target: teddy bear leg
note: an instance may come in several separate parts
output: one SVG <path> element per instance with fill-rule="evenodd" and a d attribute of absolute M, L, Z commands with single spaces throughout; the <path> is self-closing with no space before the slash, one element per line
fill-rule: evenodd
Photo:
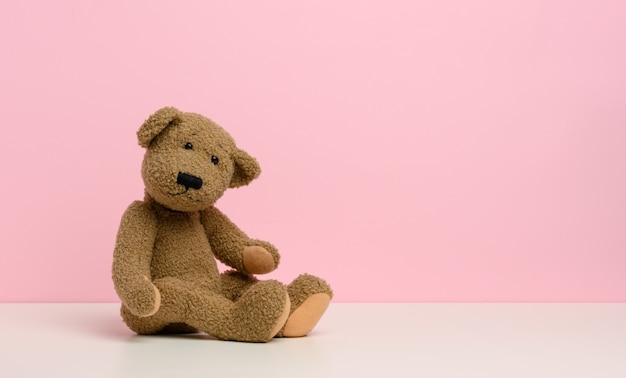
<path fill-rule="evenodd" d="M 161 294 L 161 307 L 154 317 L 159 317 L 160 313 L 168 316 L 161 316 L 167 319 L 169 323 L 183 323 L 221 339 L 254 342 L 265 342 L 271 340 L 276 333 L 282 328 L 289 314 L 289 300 L 286 289 L 283 285 L 276 281 L 265 281 L 257 284 L 250 288 L 235 302 L 207 287 L 172 278 L 162 278 L 154 282 Z"/>
<path fill-rule="evenodd" d="M 290 309 L 290 300 L 285 286 L 280 282 L 273 280 L 261 281 L 255 280 L 244 285 L 247 286 L 234 303 L 234 307 L 229 324 L 231 336 L 224 339 L 258 342 L 268 342 L 281 330 L 288 318 Z M 231 295 L 236 293 L 231 291 Z"/>
<path fill-rule="evenodd" d="M 252 275 L 242 273 L 235 270 L 230 270 L 221 274 L 221 287 L 224 295 L 231 300 L 237 301 L 251 288 L 261 283 L 264 285 L 271 285 L 276 286 L 276 281 L 270 281 L 270 284 L 264 283 Z M 284 324 L 288 314 L 285 308 L 282 317 L 286 318 L 277 322 L 277 328 L 271 334 L 276 334 L 278 330 L 283 328 L 278 326 L 278 324 Z M 247 294 L 246 297 L 254 298 L 256 294 L 252 294 L 256 291 L 262 291 L 265 289 L 257 288 L 252 292 Z M 291 302 L 288 296 L 287 298 L 289 302 L 287 307 L 291 308 Z M 240 302 L 245 304 L 245 299 Z"/>
<path fill-rule="evenodd" d="M 155 280 L 154 284 L 159 290 L 161 298 L 160 307 L 154 315 L 146 317 L 139 317 L 133 314 L 123 304 L 121 311 L 122 318 L 131 330 L 142 335 L 165 333 L 188 333 L 195 332 L 199 329 L 211 334 L 214 325 L 203 322 L 192 326 L 189 318 L 205 316 L 206 318 L 215 320 L 228 318 L 230 309 L 234 306 L 232 302 L 222 296 L 213 293 L 209 288 L 175 278 L 169 277 Z M 197 314 L 204 311 L 202 315 Z"/>
<path fill-rule="evenodd" d="M 291 308 L 289 317 L 285 325 L 275 337 L 302 337 L 309 333 L 319 321 L 326 310 L 333 296 L 333 293 L 329 285 L 322 279 L 308 274 L 302 274 L 286 287 L 291 301 Z"/>
<path fill-rule="evenodd" d="M 228 270 L 220 274 L 221 291 L 228 299 L 235 301 L 239 299 L 243 293 L 253 285 L 259 281 L 256 277 L 233 270 Z"/>

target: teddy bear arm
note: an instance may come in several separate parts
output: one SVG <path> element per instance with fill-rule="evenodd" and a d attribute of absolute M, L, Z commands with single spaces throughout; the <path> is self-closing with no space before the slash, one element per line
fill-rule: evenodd
<path fill-rule="evenodd" d="M 210 244 L 217 259 L 229 266 L 243 273 L 260 274 L 268 273 L 274 270 L 278 265 L 280 257 L 276 248 L 271 244 L 267 242 L 250 238 L 242 231 L 224 214 L 218 209 L 214 207 L 210 207 L 202 212 L 202 221 Z"/>
<path fill-rule="evenodd" d="M 150 267 L 153 248 L 156 237 L 156 216 L 143 202 L 137 201 L 129 206 L 123 215 L 118 232 L 114 253 L 112 270 L 115 289 L 123 303 L 128 307 L 131 312 L 139 316 L 148 316 L 159 308 L 160 294 L 151 281 Z"/>

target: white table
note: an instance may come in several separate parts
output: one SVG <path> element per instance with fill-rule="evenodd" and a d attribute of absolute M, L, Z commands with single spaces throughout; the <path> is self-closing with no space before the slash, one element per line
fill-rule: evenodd
<path fill-rule="evenodd" d="M 201 334 L 182 336 L 136 336 L 126 328 L 118 315 L 119 304 L 0 304 L 0 377 L 253 377 L 496 377 L 500 378 L 523 377 L 533 378 L 544 377 L 626 377 L 626 303 L 604 304 L 448 304 L 441 303 L 372 304 L 333 303 L 319 325 L 308 337 L 296 339 L 276 339 L 266 345 L 218 341 Z"/>

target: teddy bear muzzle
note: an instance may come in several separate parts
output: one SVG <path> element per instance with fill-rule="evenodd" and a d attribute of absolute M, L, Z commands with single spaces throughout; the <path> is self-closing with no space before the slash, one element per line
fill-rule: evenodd
<path fill-rule="evenodd" d="M 182 185 L 186 188 L 186 190 L 190 188 L 198 190 L 202 187 L 203 183 L 202 179 L 198 177 L 188 174 L 181 172 L 179 172 L 177 178 L 177 184 Z"/>

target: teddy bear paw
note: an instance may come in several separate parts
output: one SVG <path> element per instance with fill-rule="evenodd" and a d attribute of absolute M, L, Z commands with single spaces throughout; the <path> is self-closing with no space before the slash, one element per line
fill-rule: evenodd
<path fill-rule="evenodd" d="M 282 337 L 301 337 L 306 335 L 313 329 L 327 309 L 332 298 L 327 293 L 318 293 L 310 296 L 290 315 L 286 323 L 282 332 Z"/>
<path fill-rule="evenodd" d="M 265 274 L 274 270 L 276 266 L 273 256 L 264 248 L 260 246 L 246 246 L 243 251 L 243 265 L 247 272 L 253 274 Z"/>
<path fill-rule="evenodd" d="M 148 317 L 154 315 L 159 310 L 161 303 L 161 294 L 157 287 L 144 275 L 141 280 L 136 283 L 124 296 L 123 302 L 130 311 L 130 312 L 139 317 Z"/>

